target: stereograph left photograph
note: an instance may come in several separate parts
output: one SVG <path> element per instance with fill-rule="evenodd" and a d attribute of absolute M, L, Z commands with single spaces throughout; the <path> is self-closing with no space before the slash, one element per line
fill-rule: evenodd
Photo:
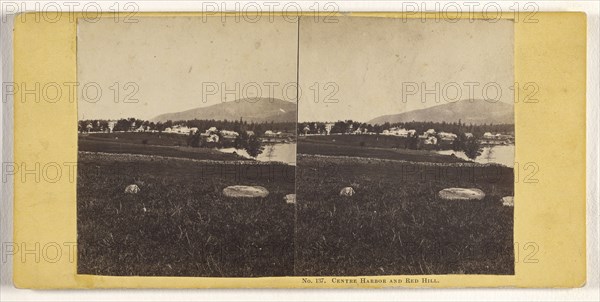
<path fill-rule="evenodd" d="M 77 75 L 79 84 L 78 118 L 77 234 L 78 250 L 77 274 L 119 276 L 188 276 L 233 277 L 288 276 L 294 273 L 295 178 L 297 111 L 297 18 L 262 19 L 255 22 L 241 22 L 234 17 L 180 17 L 139 17 L 135 23 L 115 22 L 113 18 L 103 18 L 94 22 L 80 19 L 77 26 Z"/>

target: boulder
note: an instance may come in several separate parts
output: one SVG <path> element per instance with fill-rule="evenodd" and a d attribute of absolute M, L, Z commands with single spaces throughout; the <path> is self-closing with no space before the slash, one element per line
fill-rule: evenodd
<path fill-rule="evenodd" d="M 137 194 L 140 190 L 140 188 L 135 184 L 131 184 L 126 187 L 124 192 L 127 194 Z"/>
<path fill-rule="evenodd" d="M 259 186 L 252 186 L 237 185 L 233 186 L 229 186 L 223 189 L 223 194 L 228 197 L 239 198 L 247 198 L 260 197 L 262 198 L 268 196 L 269 192 L 266 188 Z"/>
<path fill-rule="evenodd" d="M 506 196 L 501 199 L 502 203 L 503 206 L 514 207 L 514 197 L 512 196 Z"/>
<path fill-rule="evenodd" d="M 441 199 L 448 200 L 481 200 L 485 198 L 485 194 L 482 190 L 474 188 L 447 188 L 439 191 L 438 195 Z"/>
<path fill-rule="evenodd" d="M 346 187 L 342 189 L 339 194 L 341 196 L 351 196 L 355 194 L 355 192 L 353 188 L 351 187 Z"/>
<path fill-rule="evenodd" d="M 284 199 L 287 204 L 295 204 L 296 202 L 296 194 L 288 194 L 286 195 L 285 195 Z"/>

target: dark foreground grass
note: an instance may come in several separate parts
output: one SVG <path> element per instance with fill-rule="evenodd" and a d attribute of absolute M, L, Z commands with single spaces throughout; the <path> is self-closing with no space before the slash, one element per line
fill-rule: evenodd
<path fill-rule="evenodd" d="M 300 155 L 298 159 L 297 190 L 296 275 L 347 275 L 456 274 L 514 274 L 513 231 L 513 209 L 501 206 L 501 197 L 513 194 L 513 170 L 505 167 L 456 164 L 430 164 L 408 163 L 371 159 L 332 157 L 320 157 Z M 483 201 L 442 201 L 436 197 L 438 191 L 448 187 L 473 187 L 482 189 L 487 195 Z M 339 190 L 346 186 L 353 186 L 357 194 L 351 197 L 339 197 Z"/>
<path fill-rule="evenodd" d="M 225 162 L 212 164 L 202 163 L 184 159 L 160 159 L 112 154 L 97 154 L 79 153 L 77 191 L 78 229 L 78 272 L 82 274 L 132 276 L 221 276 L 236 277 L 293 275 L 294 263 L 294 206 L 283 202 L 283 195 L 294 192 L 294 167 L 280 164 L 233 164 Z M 271 191 L 267 198 L 241 199 L 225 198 L 221 192 L 224 187 L 237 184 L 260 185 Z M 140 193 L 136 195 L 124 194 L 124 188 L 135 180 L 143 181 Z"/>

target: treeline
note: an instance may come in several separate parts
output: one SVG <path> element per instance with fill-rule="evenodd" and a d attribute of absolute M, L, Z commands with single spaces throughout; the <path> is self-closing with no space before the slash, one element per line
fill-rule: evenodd
<path fill-rule="evenodd" d="M 485 132 L 500 133 L 514 133 L 514 124 L 470 124 L 464 123 L 460 121 L 451 123 L 443 122 L 407 122 L 376 124 L 375 125 L 349 120 L 337 121 L 333 123 L 330 134 L 344 134 L 351 133 L 360 128 L 372 133 L 380 134 L 385 130 L 395 127 L 404 128 L 408 130 L 413 129 L 418 133 L 421 134 L 429 129 L 433 129 L 437 132 L 451 132 L 458 135 L 462 133 L 471 133 L 476 137 L 482 137 Z M 305 122 L 303 123 L 298 123 L 297 133 L 307 133 L 311 134 L 326 133 L 326 122 Z"/>
<path fill-rule="evenodd" d="M 253 131 L 256 135 L 261 136 L 267 130 L 287 132 L 293 132 L 295 128 L 295 123 L 273 122 L 263 122 L 261 123 L 249 122 L 242 120 L 197 120 L 199 119 L 159 122 L 154 122 L 133 118 L 121 119 L 115 121 L 112 131 L 135 131 L 141 126 L 146 130 L 163 132 L 166 128 L 171 128 L 176 125 L 198 128 L 200 132 L 204 132 L 210 128 L 215 127 L 220 130 L 227 130 L 239 132 L 246 131 Z M 109 120 L 97 119 L 91 120 L 80 120 L 78 124 L 79 131 L 103 132 L 109 130 Z"/>

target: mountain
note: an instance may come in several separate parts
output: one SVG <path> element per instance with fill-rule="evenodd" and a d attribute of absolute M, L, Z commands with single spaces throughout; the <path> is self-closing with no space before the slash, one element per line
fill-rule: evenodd
<path fill-rule="evenodd" d="M 297 105 L 295 103 L 273 98 L 259 98 L 257 99 L 241 99 L 233 101 L 221 103 L 205 107 L 201 107 L 184 111 L 164 114 L 155 117 L 150 121 L 157 122 L 164 122 L 168 120 L 176 121 L 179 120 L 191 120 L 195 119 L 206 120 L 239 120 L 241 116 L 244 121 L 253 122 L 296 122 L 297 116 Z"/>
<path fill-rule="evenodd" d="M 480 124 L 489 123 L 499 124 L 504 123 L 514 124 L 514 114 L 513 107 L 509 104 L 498 102 L 494 103 L 483 100 L 461 100 L 461 101 L 439 105 L 423 109 L 410 111 L 402 113 L 390 115 L 385 115 L 372 119 L 367 123 L 374 124 L 382 124 L 386 122 L 392 123 L 401 122 L 420 121 L 425 122 L 429 121 L 434 122 L 458 122 L 459 118 L 464 123 Z"/>

